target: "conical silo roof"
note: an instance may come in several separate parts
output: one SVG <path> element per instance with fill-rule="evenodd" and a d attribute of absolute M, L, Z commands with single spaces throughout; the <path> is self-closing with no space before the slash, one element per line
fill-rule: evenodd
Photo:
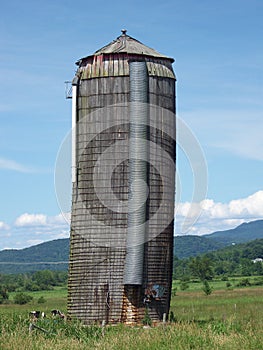
<path fill-rule="evenodd" d="M 105 54 L 124 53 L 132 55 L 139 55 L 148 56 L 171 60 L 169 61 L 174 62 L 174 59 L 166 56 L 149 47 L 145 45 L 139 41 L 126 34 L 127 30 L 122 30 L 122 34 L 114 40 L 105 46 L 98 50 L 92 55 L 83 58 L 75 63 L 77 64 L 83 59 L 92 56 L 102 55 Z"/>

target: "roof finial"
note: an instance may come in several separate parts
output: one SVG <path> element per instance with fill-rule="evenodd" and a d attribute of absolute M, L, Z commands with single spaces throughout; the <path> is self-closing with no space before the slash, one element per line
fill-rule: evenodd
<path fill-rule="evenodd" d="M 127 30 L 126 29 L 122 29 L 121 32 L 122 32 L 122 36 L 126 36 Z"/>

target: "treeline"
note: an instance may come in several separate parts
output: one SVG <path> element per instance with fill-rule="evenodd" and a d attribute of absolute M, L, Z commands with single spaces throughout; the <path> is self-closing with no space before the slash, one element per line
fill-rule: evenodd
<path fill-rule="evenodd" d="M 11 292 L 37 291 L 46 290 L 52 290 L 56 286 L 63 286 L 67 284 L 67 280 L 68 276 L 67 271 L 58 271 L 44 270 L 32 273 L 16 274 L 0 274 L 0 302 L 8 298 L 8 293 Z"/>
<path fill-rule="evenodd" d="M 217 276 L 242 276 L 263 275 L 263 265 L 262 261 L 255 261 L 255 259 L 259 258 L 263 259 L 263 239 L 258 239 L 248 243 L 240 244 L 204 254 L 196 258 L 180 259 L 176 257 L 174 259 L 174 279 L 188 279 L 196 277 L 196 273 L 194 271 L 193 266 L 198 263 L 198 259 L 201 257 L 206 257 L 206 262 L 209 266 L 211 270 L 211 278 Z"/>
<path fill-rule="evenodd" d="M 184 236 L 175 236 L 174 239 L 174 256 L 178 257 L 180 259 L 184 259 L 202 254 L 212 251 L 215 251 L 224 247 L 226 247 L 222 244 L 212 239 L 207 238 L 202 236 L 188 235 Z"/>
<path fill-rule="evenodd" d="M 255 259 L 263 259 L 263 239 L 258 239 L 247 243 L 230 246 L 213 252 L 209 252 L 198 256 L 185 259 L 180 259 L 174 256 L 174 278 L 183 281 L 188 281 L 197 278 L 203 282 L 205 287 L 209 288 L 206 283 L 215 277 L 226 278 L 232 276 L 263 276 L 263 265 L 262 261 L 255 261 Z M 16 274 L 0 274 L 0 304 L 4 299 L 8 299 L 8 293 L 13 292 L 22 292 L 48 290 L 52 289 L 56 286 L 66 286 L 68 275 L 67 271 L 61 271 L 41 270 L 36 272 Z"/>

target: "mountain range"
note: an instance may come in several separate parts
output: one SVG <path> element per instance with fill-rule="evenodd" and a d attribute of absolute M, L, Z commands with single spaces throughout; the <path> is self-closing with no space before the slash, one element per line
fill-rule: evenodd
<path fill-rule="evenodd" d="M 69 246 L 69 238 L 59 239 L 42 243 L 37 245 L 22 249 L 9 249 L 0 251 L 0 273 L 18 273 L 31 272 L 44 269 L 59 270 L 65 270 L 68 268 Z M 263 238 L 263 220 L 259 220 L 246 223 L 244 223 L 233 229 L 224 231 L 219 231 L 209 234 L 201 236 L 187 235 L 174 237 L 174 255 L 180 259 L 186 258 L 204 253 L 215 251 L 223 248 L 227 246 L 232 246 L 241 243 L 245 243 L 254 240 Z"/>
<path fill-rule="evenodd" d="M 191 256 L 195 256 L 204 253 L 217 250 L 229 246 L 244 243 L 254 240 L 263 238 L 263 220 L 257 220 L 246 223 L 241 224 L 235 228 L 228 230 L 221 231 L 217 231 L 213 233 L 200 236 L 192 235 L 176 236 L 174 242 L 174 255 L 180 259 L 187 258 Z"/>

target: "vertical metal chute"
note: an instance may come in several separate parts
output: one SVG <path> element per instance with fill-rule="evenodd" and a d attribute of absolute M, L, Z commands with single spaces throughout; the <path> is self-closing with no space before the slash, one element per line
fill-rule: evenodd
<path fill-rule="evenodd" d="M 79 78 L 75 77 L 72 82 L 72 183 L 75 183 L 76 181 L 77 158 L 76 151 L 76 139 L 77 131 L 76 133 L 77 123 L 77 108 L 78 88 Z"/>
<path fill-rule="evenodd" d="M 126 251 L 126 257 L 124 269 L 124 285 L 141 285 L 143 277 L 144 245 L 146 234 L 146 202 L 148 193 L 147 178 L 147 155 L 148 105 L 148 73 L 145 61 L 130 61 L 129 65 L 130 75 L 130 128 L 129 151 L 129 186 L 128 209 L 128 221 Z"/>

